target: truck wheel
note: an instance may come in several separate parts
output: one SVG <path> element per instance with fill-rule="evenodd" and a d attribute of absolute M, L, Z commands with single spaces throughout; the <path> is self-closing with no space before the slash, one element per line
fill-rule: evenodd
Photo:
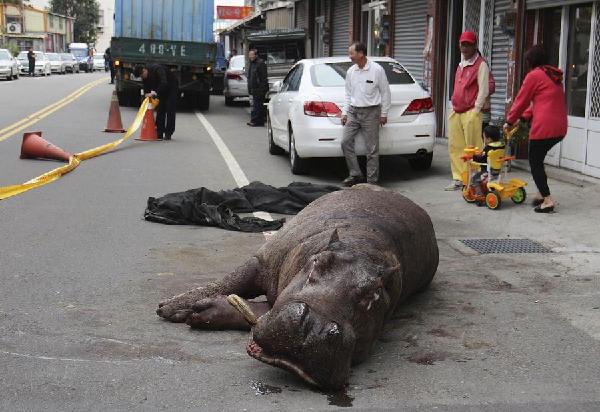
<path fill-rule="evenodd" d="M 198 95 L 198 110 L 203 111 L 208 111 L 210 106 L 210 93 L 206 92 L 207 93 L 202 93 Z"/>
<path fill-rule="evenodd" d="M 119 104 L 121 106 L 126 107 L 128 102 L 127 99 L 127 93 L 124 91 L 117 91 L 117 95 Z"/>
<path fill-rule="evenodd" d="M 135 89 L 129 91 L 129 106 L 132 107 L 139 107 L 141 103 L 141 98 L 139 92 L 139 90 Z"/>

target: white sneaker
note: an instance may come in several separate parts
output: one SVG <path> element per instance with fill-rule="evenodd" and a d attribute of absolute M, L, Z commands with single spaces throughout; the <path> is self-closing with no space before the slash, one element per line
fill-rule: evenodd
<path fill-rule="evenodd" d="M 463 186 L 463 185 L 462 181 L 458 180 L 453 180 L 449 185 L 444 188 L 445 191 L 452 191 L 461 190 Z"/>

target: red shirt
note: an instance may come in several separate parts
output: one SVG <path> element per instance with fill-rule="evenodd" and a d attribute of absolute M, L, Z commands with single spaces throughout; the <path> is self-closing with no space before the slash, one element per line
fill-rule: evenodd
<path fill-rule="evenodd" d="M 546 73 L 544 68 L 538 67 L 528 73 L 507 117 L 507 123 L 514 124 L 521 116 L 527 120 L 532 119 L 532 125 L 529 136 L 529 140 L 538 140 L 564 137 L 567 132 L 567 114 L 566 101 L 562 83 L 562 71 L 546 66 L 546 70 L 551 70 L 552 78 Z"/>

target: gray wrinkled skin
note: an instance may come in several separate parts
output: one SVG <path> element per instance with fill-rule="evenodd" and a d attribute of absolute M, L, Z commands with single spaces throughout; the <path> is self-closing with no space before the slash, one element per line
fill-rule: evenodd
<path fill-rule="evenodd" d="M 409 296 L 427 287 L 436 272 L 439 258 L 436 238 L 430 218 L 422 208 L 400 194 L 368 185 L 360 185 L 354 188 L 328 194 L 312 203 L 290 221 L 242 266 L 217 283 L 195 289 L 161 303 L 157 312 L 162 317 L 175 322 L 186 322 L 193 327 L 208 329 L 249 329 L 249 325 L 223 298 L 230 293 L 247 299 L 265 295 L 267 303 L 250 303 L 251 307 L 260 318 L 252 331 L 247 353 L 263 362 L 289 370 L 309 383 L 324 389 L 339 389 L 347 383 L 351 365 L 364 361 L 381 332 L 385 321 L 399 304 Z"/>

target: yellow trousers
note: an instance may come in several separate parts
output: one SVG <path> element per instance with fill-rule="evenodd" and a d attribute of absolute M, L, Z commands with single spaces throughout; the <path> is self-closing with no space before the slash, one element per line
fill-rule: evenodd
<path fill-rule="evenodd" d="M 451 165 L 452 176 L 454 180 L 461 180 L 463 172 L 466 171 L 466 163 L 460 158 L 464 153 L 464 149 L 468 146 L 474 146 L 483 149 L 482 130 L 482 114 L 474 109 L 464 113 L 459 113 L 451 112 L 448 120 L 449 136 L 448 146 Z"/>

